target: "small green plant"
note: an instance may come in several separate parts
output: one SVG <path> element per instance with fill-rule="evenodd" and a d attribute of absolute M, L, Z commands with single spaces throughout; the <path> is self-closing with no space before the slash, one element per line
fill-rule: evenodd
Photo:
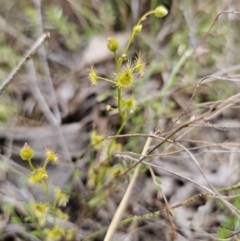
<path fill-rule="evenodd" d="M 129 40 L 125 49 L 123 53 L 119 57 L 118 50 L 119 45 L 117 40 L 114 38 L 108 38 L 107 45 L 108 49 L 114 54 L 116 72 L 113 78 L 105 78 L 98 75 L 94 67 L 90 67 L 89 76 L 90 81 L 93 86 L 97 86 L 100 79 L 101 80 L 106 81 L 112 84 L 116 89 L 117 108 L 116 109 L 118 113 L 121 120 L 120 126 L 116 133 L 116 135 L 121 133 L 126 123 L 128 118 L 128 114 L 132 112 L 136 108 L 136 103 L 134 95 L 128 96 L 125 92 L 125 90 L 133 88 L 136 80 L 144 76 L 145 63 L 144 62 L 141 54 L 132 62 L 128 57 L 128 52 L 131 45 L 134 39 L 135 35 L 140 34 L 142 29 L 142 22 L 146 20 L 149 15 L 154 14 L 157 18 L 161 18 L 167 15 L 168 12 L 166 8 L 162 6 L 158 6 L 154 11 L 150 11 L 143 15 L 136 25 L 133 28 Z M 108 151 L 108 156 L 110 156 L 112 152 L 112 148 L 114 141 L 113 139 L 109 144 Z M 115 108 L 108 106 L 105 108 L 109 111 Z M 92 142 L 93 145 L 97 143 Z"/>
<path fill-rule="evenodd" d="M 74 51 L 78 49 L 79 49 L 80 43 L 81 40 L 77 31 L 77 27 L 78 26 L 73 23 L 68 21 L 67 17 L 63 14 L 63 10 L 60 7 L 56 6 L 51 6 L 47 8 L 46 13 L 47 18 L 52 28 L 56 29 L 59 34 L 64 37 L 65 43 L 69 50 Z M 68 37 L 71 36 L 71 38 Z"/>
<path fill-rule="evenodd" d="M 239 219 L 234 215 L 227 210 L 225 205 L 220 201 L 217 202 L 220 208 L 225 214 L 226 215 L 219 228 L 217 233 L 217 237 L 220 239 L 225 239 L 230 237 L 230 234 L 239 228 Z M 234 207 L 236 207 L 239 211 L 240 205 L 240 197 L 238 196 L 234 198 L 233 203 Z"/>
<path fill-rule="evenodd" d="M 67 240 L 72 240 L 75 232 L 74 229 L 66 229 L 60 226 L 57 222 L 57 218 L 68 220 L 68 215 L 62 212 L 61 207 L 63 207 L 67 204 L 69 197 L 58 187 L 54 187 L 53 201 L 50 200 L 48 179 L 47 165 L 50 163 L 57 164 L 59 160 L 58 155 L 53 151 L 49 149 L 45 149 L 45 159 L 42 166 L 38 167 L 35 167 L 32 162 L 32 159 L 34 155 L 34 151 L 26 142 L 22 148 L 21 147 L 20 154 L 22 160 L 27 161 L 29 166 L 32 171 L 28 178 L 31 185 L 42 184 L 44 188 L 46 194 L 46 198 L 45 202 L 41 203 L 36 201 L 32 201 L 27 204 L 27 210 L 29 210 L 29 216 L 25 219 L 33 223 L 33 227 L 36 227 L 33 231 L 41 235 L 44 240 L 49 241 L 57 241 L 63 238 Z M 50 215 L 54 218 L 54 222 L 51 226 L 47 225 L 47 219 Z M 38 233 L 40 228 L 43 232 Z"/>
<path fill-rule="evenodd" d="M 93 66 L 89 69 L 89 79 L 92 85 L 97 87 L 100 80 L 108 82 L 114 86 L 116 90 L 116 95 L 114 96 L 116 100 L 116 108 L 107 104 L 106 109 L 108 111 L 116 110 L 120 118 L 120 125 L 115 135 L 121 134 L 128 120 L 129 116 L 135 109 L 137 104 L 133 93 L 129 95 L 129 89 L 133 89 L 136 81 L 144 76 L 145 63 L 141 54 L 140 54 L 132 61 L 128 55 L 129 50 L 135 36 L 141 33 L 142 29 L 142 23 L 146 20 L 148 16 L 154 14 L 157 18 L 161 18 L 167 15 L 168 11 L 165 7 L 160 6 L 153 10 L 148 12 L 142 16 L 138 22 L 133 28 L 126 47 L 122 54 L 119 54 L 119 45 L 117 39 L 109 37 L 107 41 L 107 49 L 112 52 L 115 62 L 115 73 L 113 74 L 114 78 L 109 78 L 101 77 Z M 95 193 L 89 203 L 93 204 L 101 202 L 96 202 L 98 199 L 103 181 L 107 178 L 111 178 L 123 172 L 124 166 L 110 167 L 110 158 L 113 153 L 121 150 L 121 145 L 117 143 L 115 138 L 108 142 L 106 142 L 107 146 L 103 146 L 103 142 L 104 136 L 98 135 L 96 131 L 92 131 L 90 135 L 91 144 L 95 150 L 102 150 L 106 155 L 106 162 L 99 167 L 96 168 L 96 163 L 89 169 L 89 182 L 91 187 L 96 185 Z M 110 169 L 116 169 L 119 171 L 113 173 Z"/>

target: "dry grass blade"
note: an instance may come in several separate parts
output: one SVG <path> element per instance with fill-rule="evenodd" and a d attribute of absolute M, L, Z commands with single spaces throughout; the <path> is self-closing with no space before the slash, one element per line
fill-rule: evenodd
<path fill-rule="evenodd" d="M 50 33 L 44 33 L 43 35 L 39 37 L 37 41 L 35 42 L 31 48 L 20 62 L 16 67 L 10 74 L 6 80 L 4 82 L 0 88 L 0 96 L 4 91 L 9 85 L 13 80 L 25 63 L 26 62 L 30 59 L 32 58 L 32 57 L 40 46 L 50 37 Z"/>
<path fill-rule="evenodd" d="M 107 233 L 105 237 L 104 241 L 108 241 L 112 240 L 112 238 L 119 223 L 125 209 L 130 196 L 132 190 L 137 178 L 140 169 L 140 165 L 138 165 L 135 170 L 131 180 L 125 193 L 124 197 L 123 197 L 119 206 L 114 216 L 110 225 Z M 151 142 L 151 137 L 148 137 L 148 138 L 145 144 L 144 148 L 142 152 L 142 155 L 145 155 Z"/>

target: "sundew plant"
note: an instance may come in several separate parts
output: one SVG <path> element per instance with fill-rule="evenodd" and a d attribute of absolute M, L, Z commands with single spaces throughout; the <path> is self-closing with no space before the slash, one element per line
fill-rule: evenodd
<path fill-rule="evenodd" d="M 32 172 L 30 174 L 28 178 L 30 184 L 33 185 L 41 184 L 46 193 L 45 202 L 32 201 L 28 203 L 29 209 L 29 216 L 27 220 L 31 221 L 35 227 L 35 230 L 41 230 L 40 237 L 47 241 L 57 241 L 63 238 L 67 240 L 71 240 L 74 238 L 75 230 L 73 229 L 66 229 L 59 225 L 57 221 L 57 218 L 64 220 L 68 220 L 68 216 L 66 213 L 62 212 L 61 207 L 63 207 L 67 204 L 69 197 L 58 187 L 54 187 L 53 192 L 53 200 L 50 199 L 49 187 L 48 178 L 47 166 L 50 162 L 54 165 L 58 163 L 59 159 L 57 154 L 53 151 L 49 149 L 45 149 L 45 159 L 42 166 L 38 167 L 35 167 L 32 162 L 32 159 L 34 155 L 34 151 L 26 142 L 20 151 L 20 155 L 23 161 L 27 161 L 30 168 Z M 47 220 L 49 216 L 53 217 L 54 222 L 50 225 L 47 225 Z"/>
<path fill-rule="evenodd" d="M 166 8 L 161 5 L 154 10 L 148 12 L 142 16 L 138 22 L 133 28 L 131 33 L 126 47 L 123 53 L 118 54 L 118 49 L 119 45 L 117 40 L 115 38 L 109 37 L 107 42 L 107 46 L 109 50 L 113 53 L 115 61 L 115 67 L 116 71 L 113 78 L 104 78 L 98 75 L 94 67 L 91 67 L 89 71 L 89 78 L 92 85 L 97 87 L 100 80 L 108 82 L 116 88 L 117 111 L 119 116 L 121 119 L 121 123 L 119 128 L 116 133 L 116 136 L 120 134 L 126 124 L 128 118 L 128 114 L 132 112 L 136 106 L 136 101 L 134 95 L 127 96 L 125 92 L 127 89 L 134 88 L 134 85 L 137 78 L 144 76 L 145 63 L 144 62 L 141 53 L 136 57 L 134 61 L 130 61 L 128 54 L 129 49 L 136 35 L 141 34 L 142 27 L 142 23 L 147 19 L 147 17 L 153 14 L 157 18 L 162 18 L 167 15 L 168 12 Z M 98 136 L 94 130 L 91 135 L 91 143 L 95 148 L 99 149 L 101 140 L 103 140 L 103 136 Z M 114 138 L 109 144 L 107 154 L 108 158 L 115 150 L 116 144 Z M 115 109 L 111 106 L 107 105 L 106 108 L 109 111 Z"/>

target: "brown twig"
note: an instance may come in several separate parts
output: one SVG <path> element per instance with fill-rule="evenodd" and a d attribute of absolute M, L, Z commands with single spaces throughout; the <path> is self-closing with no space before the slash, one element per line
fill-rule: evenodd
<path fill-rule="evenodd" d="M 127 189 L 121 201 L 109 227 L 108 231 L 104 239 L 104 241 L 111 241 L 114 234 L 116 230 L 122 216 L 126 208 L 128 200 L 129 200 L 130 196 L 131 193 L 137 178 L 140 170 L 140 164 L 135 170 Z M 142 155 L 145 155 L 149 146 L 151 142 L 151 137 L 148 137 L 142 152 Z"/>
<path fill-rule="evenodd" d="M 16 67 L 10 74 L 6 80 L 4 82 L 0 88 L 0 96 L 4 91 L 10 84 L 14 79 L 17 74 L 21 69 L 25 63 L 26 62 L 30 59 L 32 58 L 32 57 L 40 46 L 49 38 L 50 38 L 50 33 L 44 33 L 43 35 L 38 38 L 31 48 L 20 62 Z"/>
<path fill-rule="evenodd" d="M 169 210 L 168 208 L 164 208 L 164 209 L 155 212 L 137 216 L 132 217 L 128 218 L 125 219 L 120 222 L 120 225 L 124 227 L 125 226 L 129 224 L 134 220 L 140 221 L 143 220 L 149 219 L 162 214 Z M 198 198 L 204 197 L 208 197 L 217 198 L 216 196 L 208 192 L 203 192 L 193 196 L 188 199 L 184 200 L 184 201 L 170 207 L 171 210 L 178 208 L 182 206 L 185 206 L 189 204 Z M 104 234 L 108 228 L 109 227 L 105 227 L 94 233 L 89 235 L 82 240 L 84 241 L 91 240 Z M 238 184 L 230 186 L 223 188 L 217 189 L 218 192 L 223 192 L 228 191 L 235 190 L 240 188 L 240 183 L 236 183 Z"/>
<path fill-rule="evenodd" d="M 53 104 L 53 112 L 56 118 L 59 123 L 61 122 L 61 114 L 58 106 L 56 94 L 54 88 L 53 82 L 52 80 L 50 71 L 47 60 L 47 56 L 45 48 L 45 46 L 40 47 L 38 53 L 39 56 L 41 68 L 42 68 L 46 82 L 45 82 L 47 86 L 49 93 L 50 97 L 51 95 L 51 100 Z M 41 35 L 45 32 L 44 31 L 42 20 L 41 5 L 41 0 L 34 0 L 35 10 L 37 18 L 37 22 L 36 31 L 37 35 Z"/>

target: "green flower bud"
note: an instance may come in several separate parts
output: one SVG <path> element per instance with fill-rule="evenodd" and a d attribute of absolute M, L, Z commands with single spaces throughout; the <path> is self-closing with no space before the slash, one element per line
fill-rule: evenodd
<path fill-rule="evenodd" d="M 136 105 L 136 104 L 135 100 L 133 96 L 129 97 L 131 98 L 126 99 L 122 99 L 122 106 L 127 110 L 133 111 L 135 109 Z"/>
<path fill-rule="evenodd" d="M 20 151 L 20 155 L 23 161 L 24 160 L 31 160 L 32 156 L 33 158 L 34 152 L 33 150 L 26 142 L 23 147 L 22 147 Z"/>
<path fill-rule="evenodd" d="M 39 169 L 34 169 L 36 170 L 29 175 L 29 180 L 30 184 L 34 184 L 39 183 L 48 179 L 48 174 L 47 174 L 45 169 L 43 168 L 37 168 Z"/>
<path fill-rule="evenodd" d="M 137 34 L 141 33 L 142 27 L 142 25 L 137 25 L 133 28 L 133 32 L 136 34 Z"/>
<path fill-rule="evenodd" d="M 155 16 L 158 18 L 162 18 L 168 14 L 168 9 L 167 11 L 166 7 L 162 6 L 160 6 L 156 8 L 155 11 Z"/>
<path fill-rule="evenodd" d="M 122 54 L 121 59 L 122 57 L 123 62 L 124 61 L 127 59 L 127 55 L 126 54 Z"/>
<path fill-rule="evenodd" d="M 112 38 L 108 38 L 108 41 L 107 46 L 109 50 L 115 53 L 117 51 L 118 47 L 118 43 L 116 39 Z"/>

